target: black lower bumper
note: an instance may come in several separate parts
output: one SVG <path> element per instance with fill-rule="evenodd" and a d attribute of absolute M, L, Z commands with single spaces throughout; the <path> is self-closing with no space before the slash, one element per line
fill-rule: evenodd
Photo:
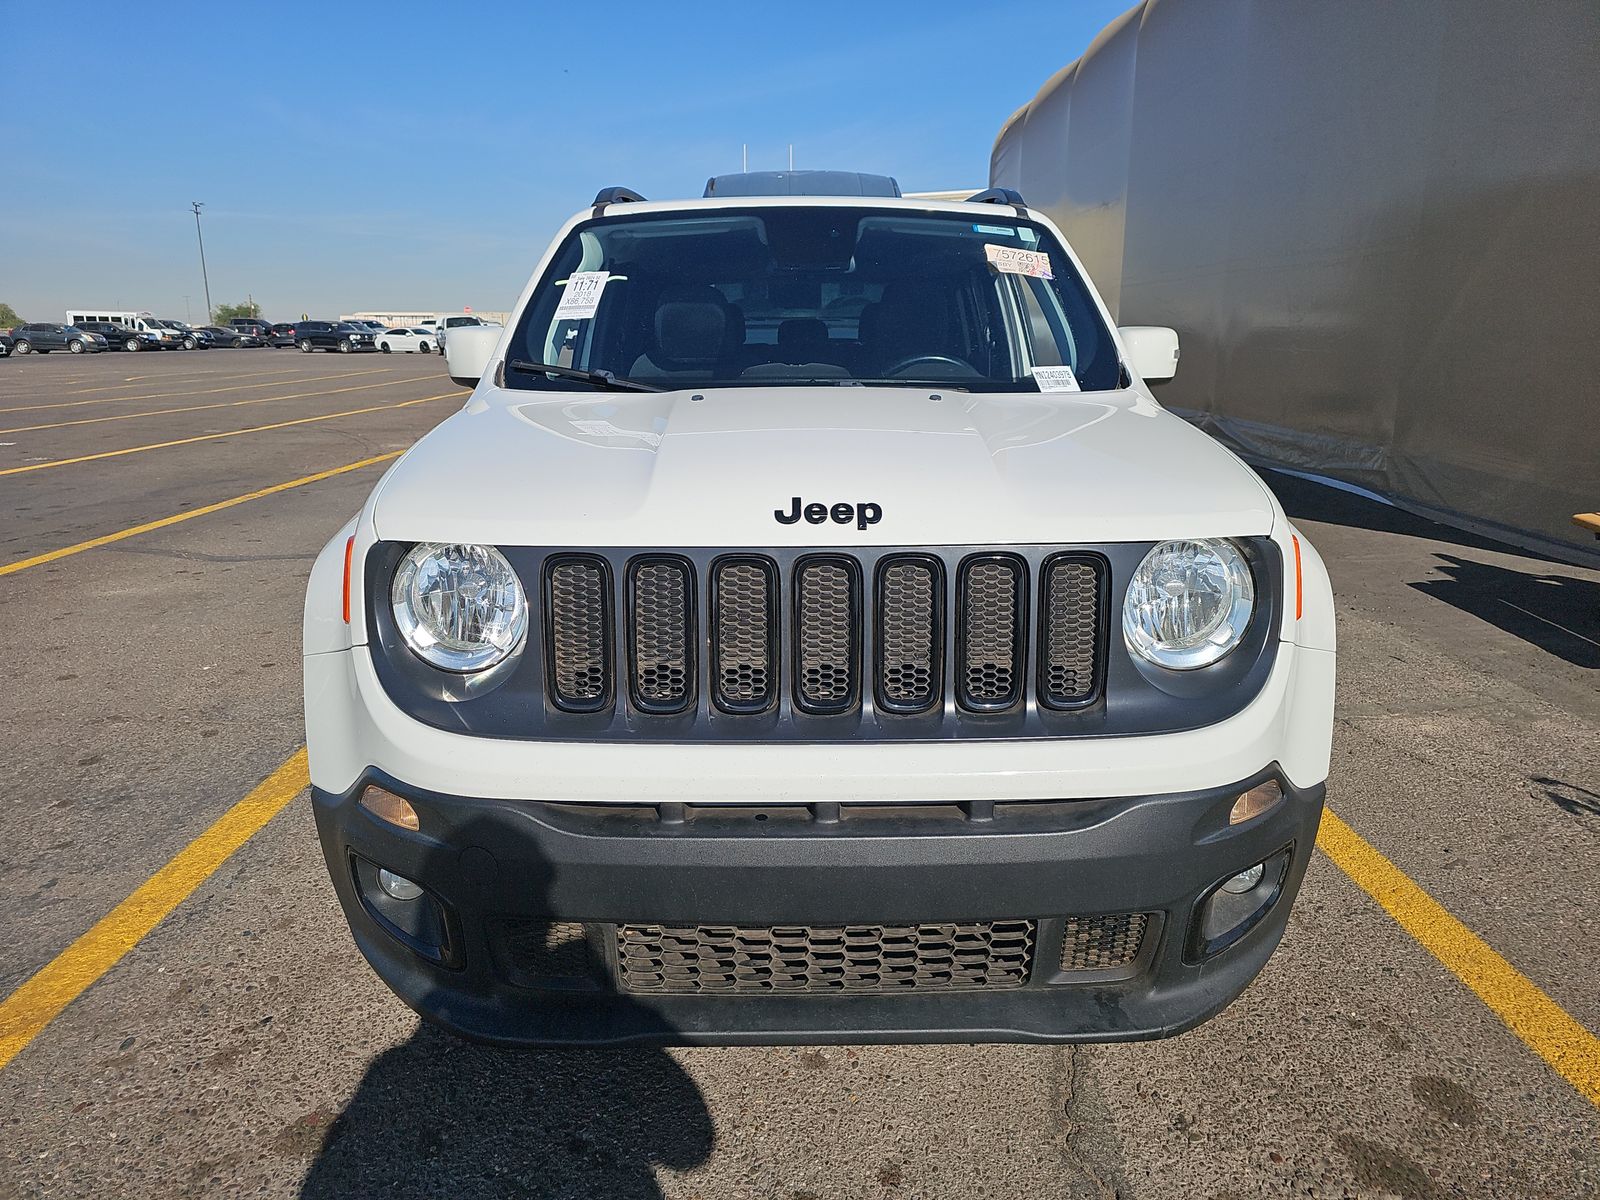
<path fill-rule="evenodd" d="M 386 984 L 424 1017 L 463 1036 L 502 1044 L 997 1041 L 1118 1041 L 1170 1036 L 1202 1022 L 1239 996 L 1277 946 L 1312 850 L 1325 789 L 1295 789 L 1270 769 L 1235 786 L 1192 793 L 1080 801 L 911 806 L 712 807 L 669 805 L 625 807 L 470 799 L 419 791 L 374 771 L 343 796 L 312 789 L 318 829 L 333 881 L 359 947 Z M 618 926 L 839 927 L 1021 920 L 1032 930 L 1029 964 L 1013 985 L 715 994 L 632 991 L 619 964 Z M 1196 915 L 1222 880 L 1269 859 L 1260 912 L 1221 949 L 1201 946 Z M 1138 953 L 1110 969 L 1070 969 L 1064 951 L 1073 931 L 1103 914 L 1141 914 Z M 373 883 L 379 866 L 421 885 L 438 917 L 433 934 L 414 940 L 388 920 Z M 581 926 L 588 967 L 574 973 L 514 954 L 517 930 Z M 369 783 L 409 798 L 421 820 L 417 833 L 384 822 L 357 801 Z M 1282 785 L 1283 802 L 1247 823 L 1229 826 L 1229 810 L 1240 793 L 1267 779 Z"/>

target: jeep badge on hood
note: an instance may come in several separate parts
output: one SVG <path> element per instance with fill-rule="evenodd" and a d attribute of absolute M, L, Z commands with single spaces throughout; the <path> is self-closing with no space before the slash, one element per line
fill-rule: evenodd
<path fill-rule="evenodd" d="M 821 524 L 830 519 L 835 523 L 843 525 L 855 520 L 858 530 L 864 530 L 880 521 L 883 516 L 881 506 L 875 502 L 836 503 L 831 506 L 816 502 L 802 506 L 802 497 L 796 496 L 790 500 L 790 510 L 786 513 L 782 508 L 774 510 L 774 517 L 780 523 L 791 525 L 796 523 L 803 517 L 810 524 Z"/>

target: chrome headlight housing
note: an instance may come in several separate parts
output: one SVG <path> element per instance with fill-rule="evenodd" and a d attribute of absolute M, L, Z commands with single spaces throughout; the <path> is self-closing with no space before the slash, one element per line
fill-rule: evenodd
<path fill-rule="evenodd" d="M 1215 663 L 1234 649 L 1244 637 L 1255 605 L 1255 586 L 1249 565 L 1235 543 L 1220 538 L 1167 541 L 1153 547 L 1134 572 L 1125 594 L 1122 615 L 1124 640 L 1131 651 L 1148 662 L 1170 670 L 1192 670 Z"/>
<path fill-rule="evenodd" d="M 520 648 L 528 626 L 528 603 L 518 576 L 502 554 L 492 546 L 460 544 L 420 543 L 404 557 L 395 574 L 390 597 L 397 626 L 410 649 L 431 666 L 458 673 L 479 672 L 500 663 Z"/>

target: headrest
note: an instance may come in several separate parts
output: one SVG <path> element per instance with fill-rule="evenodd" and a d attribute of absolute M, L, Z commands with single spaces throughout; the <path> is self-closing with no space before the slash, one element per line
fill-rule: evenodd
<path fill-rule="evenodd" d="M 787 363 L 796 364 L 820 361 L 827 351 L 829 344 L 829 334 L 827 324 L 819 318 L 808 317 L 786 319 L 780 323 L 777 334 L 778 358 Z"/>
<path fill-rule="evenodd" d="M 724 355 L 731 330 L 731 309 L 716 288 L 704 286 L 676 290 L 664 296 L 656 309 L 654 327 L 656 346 L 663 364 L 678 367 L 711 366 Z"/>

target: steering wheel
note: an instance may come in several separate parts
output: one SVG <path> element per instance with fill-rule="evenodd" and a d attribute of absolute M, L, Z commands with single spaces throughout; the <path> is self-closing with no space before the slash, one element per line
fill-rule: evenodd
<path fill-rule="evenodd" d="M 968 362 L 952 356 L 937 354 L 918 354 L 905 357 L 882 369 L 881 374 L 886 377 L 892 377 L 917 364 L 933 364 L 951 367 L 968 377 L 978 377 L 982 374 Z"/>

